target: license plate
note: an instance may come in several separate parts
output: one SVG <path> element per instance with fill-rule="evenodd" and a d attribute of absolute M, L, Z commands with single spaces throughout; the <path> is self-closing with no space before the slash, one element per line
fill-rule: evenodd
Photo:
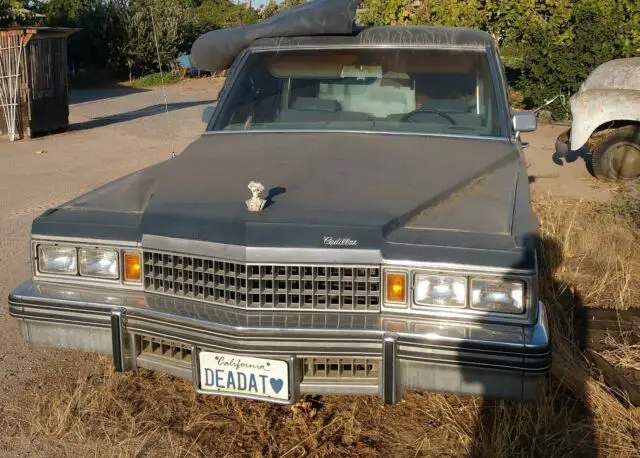
<path fill-rule="evenodd" d="M 199 366 L 199 387 L 202 392 L 221 393 L 227 393 L 256 399 L 275 400 L 281 400 L 285 401 L 289 399 L 289 370 L 287 361 L 258 358 L 213 352 L 200 351 L 198 356 Z"/>

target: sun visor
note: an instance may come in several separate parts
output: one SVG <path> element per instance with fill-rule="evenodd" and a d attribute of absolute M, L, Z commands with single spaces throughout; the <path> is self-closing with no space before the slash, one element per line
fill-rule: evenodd
<path fill-rule="evenodd" d="M 358 57 L 354 54 L 333 54 L 329 55 L 317 55 L 295 56 L 289 57 L 284 55 L 274 60 L 269 63 L 269 70 L 272 76 L 279 78 L 341 78 L 344 67 L 355 65 L 358 61 Z"/>
<path fill-rule="evenodd" d="M 273 16 L 258 24 L 235 27 L 212 31 L 202 35 L 196 40 L 192 47 L 191 54 L 192 61 L 196 67 L 205 70 L 214 71 L 228 68 L 237 56 L 255 40 L 262 38 L 327 35 L 344 35 L 352 33 L 355 14 L 361 0 L 313 0 Z"/>

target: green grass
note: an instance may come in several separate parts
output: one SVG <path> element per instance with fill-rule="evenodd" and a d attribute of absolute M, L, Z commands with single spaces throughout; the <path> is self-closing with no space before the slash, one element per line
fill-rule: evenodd
<path fill-rule="evenodd" d="M 162 76 L 159 72 L 143 76 L 131 82 L 130 85 L 133 87 L 140 88 L 158 86 L 162 84 L 172 84 L 183 80 L 182 76 L 173 75 L 169 73 L 163 73 Z"/>

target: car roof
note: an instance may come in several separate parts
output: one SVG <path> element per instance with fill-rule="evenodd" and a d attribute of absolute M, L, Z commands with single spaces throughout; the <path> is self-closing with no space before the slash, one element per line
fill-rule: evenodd
<path fill-rule="evenodd" d="M 495 48 L 495 40 L 490 34 L 476 29 L 452 27 L 420 26 L 382 26 L 356 29 L 352 35 L 328 35 L 306 36 L 261 38 L 253 42 L 249 48 L 302 48 L 335 47 L 412 47 L 480 49 Z"/>

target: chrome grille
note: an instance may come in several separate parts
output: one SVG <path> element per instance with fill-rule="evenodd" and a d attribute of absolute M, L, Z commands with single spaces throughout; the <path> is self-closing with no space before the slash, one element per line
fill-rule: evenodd
<path fill-rule="evenodd" d="M 326 358 L 304 358 L 303 369 L 303 380 L 308 381 L 315 379 L 323 380 L 330 379 L 343 379 L 347 378 L 370 379 L 378 379 L 379 373 L 379 360 L 373 359 Z"/>
<path fill-rule="evenodd" d="M 350 266 L 251 264 L 224 261 L 213 259 L 144 251 L 144 284 L 147 291 L 247 309 L 262 310 L 292 309 L 297 310 L 379 311 L 381 299 L 381 271 L 379 266 Z"/>

